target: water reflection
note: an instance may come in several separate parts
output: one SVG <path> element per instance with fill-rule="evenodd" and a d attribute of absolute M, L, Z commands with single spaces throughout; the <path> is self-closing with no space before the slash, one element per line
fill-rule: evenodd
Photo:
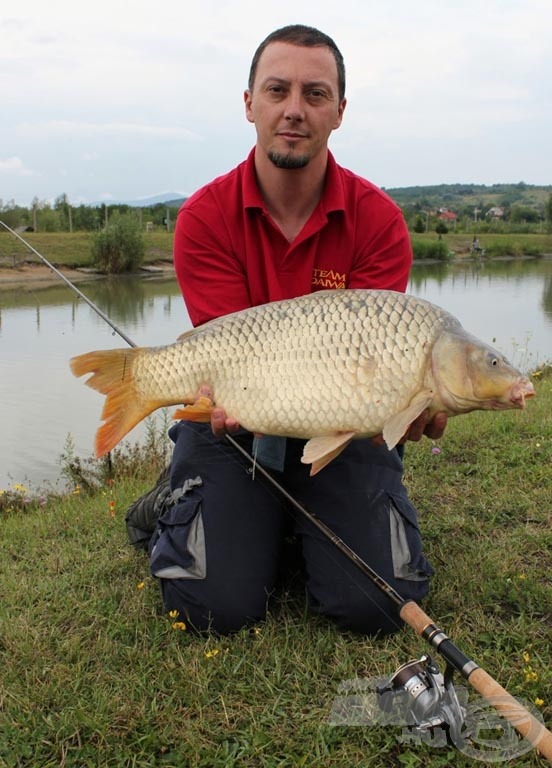
<path fill-rule="evenodd" d="M 145 327 L 159 301 L 164 316 L 170 320 L 174 309 L 187 322 L 187 316 L 183 307 L 183 301 L 176 281 L 172 278 L 110 277 L 77 284 L 79 289 L 118 326 Z M 0 290 L 0 338 L 2 334 L 3 317 L 8 310 L 28 310 L 34 316 L 37 332 L 41 327 L 41 315 L 45 310 L 55 307 L 62 307 L 70 312 L 71 326 L 75 330 L 77 323 L 82 322 L 82 309 L 89 306 L 67 286 L 57 284 L 41 288 Z M 96 315 L 99 324 L 106 322 Z M 90 308 L 93 317 L 95 312 Z"/>
<path fill-rule="evenodd" d="M 85 459 L 90 456 L 103 402 L 100 396 L 70 374 L 68 362 L 71 356 L 94 349 L 121 347 L 125 344 L 100 317 L 64 284 L 47 287 L 0 291 L 0 401 L 3 407 L 0 434 L 0 488 L 19 482 L 29 481 L 36 487 L 59 477 L 59 461 L 68 433 L 74 442 L 76 454 Z M 410 293 L 432 301 L 454 314 L 468 330 L 507 354 L 519 367 L 530 368 L 552 357 L 552 259 L 520 261 L 415 265 L 408 289 Z M 79 288 L 95 303 L 139 346 L 169 344 L 191 326 L 175 278 L 150 278 L 115 278 L 79 283 Z M 131 440 L 140 439 L 144 429 L 138 426 L 130 435 Z"/>
<path fill-rule="evenodd" d="M 412 271 L 409 290 L 418 296 L 421 289 L 427 289 L 429 285 L 442 285 L 446 283 L 453 287 L 472 290 L 486 289 L 492 285 L 495 291 L 502 281 L 511 287 L 537 281 L 542 287 L 541 308 L 548 317 L 552 318 L 552 259 L 544 259 L 519 259 L 472 262 L 461 262 L 433 264 L 416 264 Z"/>

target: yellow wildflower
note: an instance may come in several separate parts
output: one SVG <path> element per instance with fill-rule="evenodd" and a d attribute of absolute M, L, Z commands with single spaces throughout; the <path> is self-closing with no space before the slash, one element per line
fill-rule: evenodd
<path fill-rule="evenodd" d="M 522 573 L 518 575 L 518 579 L 521 580 L 526 580 L 526 574 L 524 573 Z"/>
<path fill-rule="evenodd" d="M 537 696 L 534 701 L 535 705 L 538 707 L 542 707 L 544 704 L 544 700 Z"/>
<path fill-rule="evenodd" d="M 185 622 L 181 621 L 177 621 L 172 624 L 172 628 L 176 630 L 184 631 L 186 630 L 186 626 Z"/>
<path fill-rule="evenodd" d="M 137 583 L 137 588 L 138 590 L 142 590 L 145 586 L 145 582 L 144 581 Z"/>
<path fill-rule="evenodd" d="M 537 672 L 536 672 L 532 669 L 533 668 L 529 666 L 524 669 L 525 681 L 526 682 L 535 682 L 539 679 L 538 676 Z"/>
<path fill-rule="evenodd" d="M 212 650 L 205 652 L 205 658 L 209 659 L 215 657 L 220 653 L 220 649 L 216 648 L 212 649 Z"/>
<path fill-rule="evenodd" d="M 172 619 L 176 619 L 179 615 L 179 611 L 177 610 L 170 610 L 168 616 Z"/>
<path fill-rule="evenodd" d="M 530 654 L 526 651 L 525 650 L 522 657 L 524 662 L 527 663 L 529 662 L 530 658 Z"/>

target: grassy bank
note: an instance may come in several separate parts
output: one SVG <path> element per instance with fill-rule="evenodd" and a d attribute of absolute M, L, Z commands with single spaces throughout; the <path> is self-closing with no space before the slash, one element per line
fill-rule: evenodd
<path fill-rule="evenodd" d="M 508 256 L 518 257 L 523 256 L 540 256 L 546 254 L 552 254 L 552 234 L 480 234 L 479 239 L 480 245 L 485 251 L 485 258 L 498 258 Z M 441 241 L 449 252 L 453 252 L 458 257 L 465 257 L 470 256 L 470 249 L 473 238 L 471 234 L 450 232 L 443 236 Z M 437 234 L 433 233 L 422 234 L 410 233 L 415 251 L 417 244 L 435 245 L 439 241 Z"/>
<path fill-rule="evenodd" d="M 24 233 L 24 238 L 47 259 L 56 266 L 81 267 L 91 265 L 91 246 L 93 233 L 80 232 L 78 233 Z M 480 242 L 488 258 L 507 256 L 515 256 L 552 254 L 552 234 L 490 234 L 480 236 Z M 157 231 L 144 234 L 146 248 L 145 263 L 151 263 L 159 260 L 172 261 L 172 233 Z M 0 232 L 0 263 L 5 266 L 14 266 L 24 260 L 40 261 L 25 246 L 8 233 Z M 457 234 L 452 232 L 442 237 L 446 252 L 452 251 L 459 257 L 467 257 L 473 236 L 467 234 Z M 432 247 L 438 243 L 438 237 L 435 233 L 421 234 L 411 233 L 414 247 L 420 250 L 420 258 L 424 256 L 426 249 L 431 258 Z"/>
<path fill-rule="evenodd" d="M 59 267 L 77 267 L 92 266 L 91 247 L 94 235 L 88 232 L 66 233 L 31 233 L 23 233 L 22 237 L 49 261 Z M 149 263 L 160 260 L 172 261 L 172 233 L 158 231 L 144 233 L 144 239 L 146 248 L 145 263 Z M 0 255 L 2 263 L 8 266 L 19 263 L 24 260 L 39 261 L 25 245 L 8 233 L 2 232 L 0 236 Z"/>
<path fill-rule="evenodd" d="M 87 495 L 81 488 L 63 498 L 2 506 L 0 546 L 0 767 L 40 768 L 98 766 L 244 767 L 248 768 L 436 766 L 446 768 L 479 764 L 450 748 L 400 744 L 401 726 L 330 726 L 328 720 L 340 683 L 355 678 L 371 679 L 391 673 L 400 664 L 427 651 L 427 645 L 406 628 L 395 637 L 380 640 L 339 633 L 326 620 L 308 617 L 301 589 L 285 589 L 274 598 L 268 620 L 256 629 L 227 638 L 196 637 L 163 611 L 157 583 L 148 576 L 147 559 L 126 544 L 124 510 L 153 480 L 142 464 L 139 480 L 125 475 Z M 431 596 L 424 608 L 467 654 L 473 657 L 515 695 L 536 704 L 549 726 L 552 722 L 551 618 L 552 612 L 552 545 L 550 513 L 552 506 L 552 374 L 536 376 L 537 397 L 523 413 L 474 414 L 453 419 L 436 453 L 428 439 L 407 448 L 406 481 L 419 511 L 427 552 L 436 569 Z M 544 766 L 534 752 L 516 759 L 515 766 Z"/>

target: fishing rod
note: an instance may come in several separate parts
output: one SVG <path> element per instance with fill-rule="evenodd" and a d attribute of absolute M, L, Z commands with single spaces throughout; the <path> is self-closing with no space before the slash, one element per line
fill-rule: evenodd
<path fill-rule="evenodd" d="M 453 672 L 457 672 L 479 693 L 544 757 L 552 764 L 552 732 L 525 707 L 472 659 L 465 655 L 433 621 L 415 601 L 405 599 L 328 526 L 318 517 L 299 502 L 233 438 L 227 434 L 226 439 L 277 492 L 298 512 L 308 520 L 394 604 L 402 621 L 407 624 L 445 660 L 446 668 L 444 678 L 429 655 L 403 665 L 387 680 L 377 688 L 380 706 L 387 706 L 390 693 L 410 696 L 410 713 L 419 732 L 428 731 L 437 727 L 447 726 L 455 744 L 462 739 L 461 729 L 464 721 L 465 712 L 459 704 L 452 685 Z M 132 347 L 138 346 L 67 278 L 17 233 L 0 221 L 3 226 L 20 240 L 91 307 L 123 339 Z"/>
<path fill-rule="evenodd" d="M 68 278 L 40 253 L 27 241 L 11 228 L 4 222 L 0 220 L 0 224 L 10 233 L 20 241 L 45 264 L 83 300 L 131 347 L 137 346 L 122 330 L 118 328 L 104 312 L 72 283 Z"/>

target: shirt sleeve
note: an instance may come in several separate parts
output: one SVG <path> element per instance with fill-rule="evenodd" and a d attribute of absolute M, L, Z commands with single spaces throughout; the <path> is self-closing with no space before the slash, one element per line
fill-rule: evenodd
<path fill-rule="evenodd" d="M 379 227 L 368 241 L 362 244 L 354 261 L 349 277 L 348 288 L 364 288 L 394 290 L 402 293 L 406 290 L 413 258 L 410 236 L 401 211 L 397 210 L 395 214 L 390 218 L 387 224 Z"/>
<path fill-rule="evenodd" d="M 178 216 L 175 231 L 173 252 L 175 271 L 179 284 L 192 324 L 196 326 L 216 317 L 238 311 L 251 306 L 248 285 L 244 267 L 234 252 L 230 237 L 226 232 L 220 217 L 214 216 L 210 205 L 202 206 L 200 200 L 197 204 L 183 205 Z"/>

